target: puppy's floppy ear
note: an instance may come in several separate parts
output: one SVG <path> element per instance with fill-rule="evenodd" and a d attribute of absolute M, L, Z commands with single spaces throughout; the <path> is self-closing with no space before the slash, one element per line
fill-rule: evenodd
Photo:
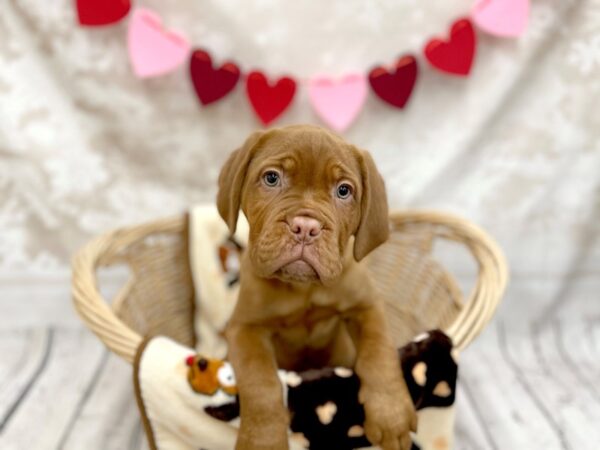
<path fill-rule="evenodd" d="M 354 252 L 354 257 L 358 262 L 370 252 L 387 240 L 389 236 L 389 222 L 387 198 L 383 179 L 379 173 L 371 156 L 368 152 L 357 150 L 357 156 L 360 164 L 363 188 L 361 203 L 361 217 L 359 225 L 355 233 Z"/>
<path fill-rule="evenodd" d="M 232 235 L 235 233 L 241 202 L 242 187 L 245 180 L 247 169 L 254 154 L 257 145 L 261 138 L 265 133 L 261 131 L 257 131 L 248 137 L 243 146 L 232 153 L 221 170 L 218 181 L 217 207 L 220 215 L 227 224 Z"/>

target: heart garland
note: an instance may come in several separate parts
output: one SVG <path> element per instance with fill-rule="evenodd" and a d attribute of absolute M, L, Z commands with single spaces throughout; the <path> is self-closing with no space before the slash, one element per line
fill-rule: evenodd
<path fill-rule="evenodd" d="M 254 71 L 247 76 L 246 83 L 247 92 L 251 105 L 262 122 L 266 126 L 271 123 L 283 113 L 290 104 L 294 96 L 296 89 L 296 82 L 292 79 L 288 77 L 281 78 L 273 84 L 269 83 L 265 75 L 258 71 Z"/>
<path fill-rule="evenodd" d="M 327 124 L 333 129 L 340 132 L 346 129 L 354 120 L 360 112 L 367 97 L 368 89 L 367 83 L 365 77 L 359 74 L 354 74 L 335 80 L 325 77 L 320 77 L 312 79 L 309 83 L 308 91 L 310 100 L 317 114 Z"/>
<path fill-rule="evenodd" d="M 413 90 L 417 78 L 418 70 L 417 61 L 413 55 L 407 55 L 400 58 L 394 66 L 391 72 L 382 66 L 372 69 L 369 75 L 369 81 L 372 89 L 382 100 L 397 108 L 404 108 Z"/>
<path fill-rule="evenodd" d="M 131 5 L 130 0 L 76 0 L 76 5 L 79 23 L 83 26 L 100 26 L 109 25 L 117 22 L 124 18 L 130 11 Z"/>
<path fill-rule="evenodd" d="M 210 54 L 201 48 L 190 51 L 190 44 L 183 35 L 175 31 L 165 29 L 159 16 L 149 9 L 136 7 L 129 22 L 127 43 L 130 61 L 134 74 L 140 78 L 156 77 L 176 70 L 190 54 L 189 73 L 193 87 L 201 104 L 207 106 L 224 98 L 233 90 L 241 79 L 245 78 L 246 92 L 250 105 L 263 125 L 268 126 L 280 117 L 289 108 L 297 91 L 297 82 L 287 75 L 274 81 L 258 70 L 243 75 L 236 63 L 228 61 L 216 68 Z M 365 76 L 358 74 L 347 75 L 340 78 L 316 77 L 308 80 L 308 96 L 314 111 L 327 125 L 339 132 L 346 130 L 357 118 L 366 100 L 369 86 L 378 98 L 388 105 L 400 109 L 405 108 L 413 92 L 419 72 L 416 56 L 407 53 L 390 66 L 376 66 Z M 423 54 L 431 67 L 440 72 L 454 76 L 465 77 L 471 73 L 476 53 L 477 39 L 473 23 L 484 32 L 501 37 L 518 37 L 526 31 L 531 0 L 477 0 L 468 18 L 461 18 L 452 24 L 447 38 L 435 38 L 428 41 L 423 50 Z M 105 26 L 120 22 L 131 10 L 131 0 L 75 0 L 78 22 L 85 27 Z"/>
<path fill-rule="evenodd" d="M 194 88 L 199 99 L 204 106 L 208 105 L 220 99 L 228 94 L 236 85 L 240 77 L 240 69 L 232 62 L 227 62 L 217 69 L 213 68 L 211 56 L 205 50 L 195 50 L 192 54 L 190 61 L 190 74 Z"/>
<path fill-rule="evenodd" d="M 433 39 L 428 42 L 424 50 L 425 57 L 433 67 L 439 70 L 453 75 L 466 76 L 470 73 L 471 68 L 475 54 L 476 42 L 476 36 L 472 25 L 469 19 L 460 19 L 452 24 L 449 41 L 445 41 L 441 39 Z"/>
<path fill-rule="evenodd" d="M 474 7 L 472 11 L 471 16 L 475 24 L 482 30 L 494 35 L 504 37 L 517 37 L 521 35 L 525 32 L 527 25 L 529 13 L 529 0 L 480 0 Z"/>
<path fill-rule="evenodd" d="M 184 62 L 189 53 L 190 46 L 186 38 L 176 32 L 164 30 L 159 16 L 150 10 L 139 8 L 133 12 L 128 32 L 128 45 L 129 55 L 133 70 L 138 77 L 143 78 L 158 76 L 173 71 Z"/>

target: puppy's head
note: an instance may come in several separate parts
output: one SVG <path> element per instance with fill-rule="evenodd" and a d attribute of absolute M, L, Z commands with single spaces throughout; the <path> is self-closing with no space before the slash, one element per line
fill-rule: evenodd
<path fill-rule="evenodd" d="M 314 126 L 292 126 L 252 134 L 241 148 L 232 153 L 219 175 L 218 211 L 234 233 L 239 209 L 244 211 L 250 226 L 248 252 L 255 274 L 265 278 L 276 278 L 286 281 L 331 283 L 341 274 L 343 256 L 350 237 L 355 236 L 353 254 L 357 261 L 386 240 L 389 233 L 387 204 L 384 183 L 370 155 L 345 142 L 338 136 Z"/>

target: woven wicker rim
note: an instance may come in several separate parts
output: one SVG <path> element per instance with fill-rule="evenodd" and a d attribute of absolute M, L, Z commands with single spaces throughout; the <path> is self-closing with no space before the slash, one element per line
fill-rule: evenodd
<path fill-rule="evenodd" d="M 73 258 L 72 292 L 75 308 L 84 322 L 104 343 L 108 348 L 129 362 L 133 361 L 137 348 L 144 338 L 120 320 L 115 313 L 120 302 L 127 296 L 127 284 L 110 306 L 97 289 L 96 269 L 118 261 L 120 252 L 127 247 L 156 233 L 182 233 L 186 225 L 183 215 L 133 227 L 118 229 L 95 238 L 81 249 Z M 452 338 L 457 349 L 464 349 L 485 327 L 492 317 L 504 293 L 508 280 L 508 270 L 504 255 L 493 239 L 483 230 L 462 218 L 435 211 L 404 211 L 391 213 L 390 218 L 394 228 L 401 228 L 408 225 L 427 225 L 435 229 L 435 236 L 458 242 L 465 245 L 478 263 L 478 277 L 467 302 L 456 318 L 444 331 Z"/>

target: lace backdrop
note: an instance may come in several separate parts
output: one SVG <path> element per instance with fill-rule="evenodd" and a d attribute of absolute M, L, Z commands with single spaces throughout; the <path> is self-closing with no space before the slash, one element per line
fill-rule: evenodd
<path fill-rule="evenodd" d="M 259 124 L 249 107 L 242 84 L 221 103 L 202 109 L 194 94 L 185 66 L 171 75 L 144 81 L 134 78 L 129 66 L 126 45 L 127 22 L 101 29 L 83 29 L 77 25 L 72 0 L 5 0 L 0 11 L 0 276 L 67 273 L 70 254 L 92 236 L 111 228 L 181 212 L 194 202 L 213 201 L 218 170 L 227 156 Z M 486 227 L 505 247 L 515 277 L 568 277 L 574 272 L 600 272 L 600 248 L 596 239 L 600 226 L 600 2 L 596 0 L 533 0 L 527 35 L 513 41 L 480 34 L 474 70 L 468 79 L 452 78 L 428 69 L 420 56 L 420 79 L 405 111 L 393 110 L 371 95 L 355 125 L 345 133 L 346 138 L 372 153 L 386 179 L 391 207 L 434 207 L 459 213 Z M 395 0 L 263 1 L 221 0 L 138 0 L 136 4 L 157 10 L 167 26 L 183 31 L 194 44 L 208 48 L 218 62 L 231 57 L 246 71 L 258 66 L 274 76 L 288 72 L 303 78 L 318 74 L 338 75 L 356 70 L 366 72 L 374 63 L 387 63 L 406 51 L 419 52 L 428 38 L 445 32 L 452 21 L 468 12 L 473 1 Z M 319 123 L 308 103 L 306 89 L 301 89 L 291 108 L 276 125 L 301 122 Z"/>

